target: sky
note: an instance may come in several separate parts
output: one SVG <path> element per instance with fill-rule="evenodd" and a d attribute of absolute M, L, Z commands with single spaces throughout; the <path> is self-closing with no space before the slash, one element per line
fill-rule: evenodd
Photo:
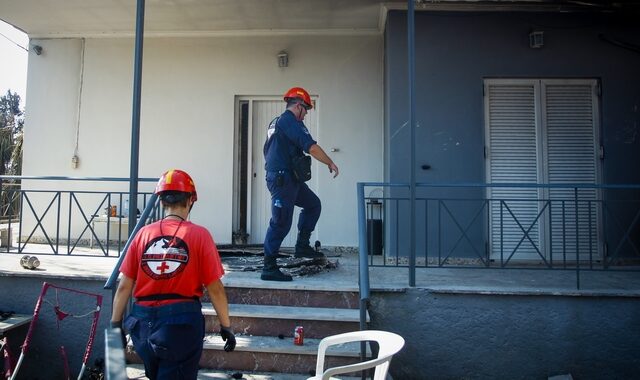
<path fill-rule="evenodd" d="M 12 92 L 17 92 L 21 98 L 21 108 L 24 108 L 26 97 L 26 84 L 27 70 L 28 52 L 16 44 L 28 49 L 28 38 L 26 34 L 1 20 L 0 21 L 0 96 L 5 95 L 10 88 Z"/>

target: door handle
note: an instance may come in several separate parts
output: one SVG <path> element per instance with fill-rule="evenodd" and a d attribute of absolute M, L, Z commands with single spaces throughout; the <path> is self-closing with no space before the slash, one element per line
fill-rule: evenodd
<path fill-rule="evenodd" d="M 423 170 L 427 170 L 431 169 L 431 166 L 427 164 L 423 164 L 422 166 L 421 164 L 421 169 Z"/>

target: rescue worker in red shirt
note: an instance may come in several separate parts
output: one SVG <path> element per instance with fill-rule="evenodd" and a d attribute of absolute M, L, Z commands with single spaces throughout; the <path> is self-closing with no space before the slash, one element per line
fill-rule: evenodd
<path fill-rule="evenodd" d="M 159 195 L 166 216 L 161 220 L 141 228 L 131 243 L 120 269 L 122 275 L 114 300 L 110 326 L 122 328 L 122 320 L 126 305 L 132 294 L 135 300 L 131 313 L 124 322 L 124 327 L 130 333 L 136 352 L 144 362 L 146 376 L 150 379 L 196 379 L 203 347 L 205 328 L 200 300 L 205 286 L 220 321 L 220 335 L 226 343 L 224 349 L 228 352 L 235 350 L 236 340 L 231 328 L 226 294 L 221 279 L 224 272 L 214 240 L 207 229 L 187 220 L 191 209 L 197 198 L 194 182 L 186 172 L 179 170 L 169 170 L 160 177 L 154 193 Z"/>

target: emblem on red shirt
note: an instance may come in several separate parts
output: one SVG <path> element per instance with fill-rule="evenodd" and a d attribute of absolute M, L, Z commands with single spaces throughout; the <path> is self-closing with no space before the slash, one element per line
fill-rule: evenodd
<path fill-rule="evenodd" d="M 154 239 L 148 243 L 142 256 L 141 261 L 141 268 L 147 275 L 156 280 L 172 278 L 182 272 L 188 263 L 189 257 L 188 248 L 185 242 L 178 237 L 162 236 Z"/>

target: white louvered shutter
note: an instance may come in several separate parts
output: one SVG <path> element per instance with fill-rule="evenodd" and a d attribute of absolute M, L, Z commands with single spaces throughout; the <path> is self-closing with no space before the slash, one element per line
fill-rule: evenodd
<path fill-rule="evenodd" d="M 595 115 L 595 97 L 596 82 L 587 80 L 562 81 L 558 80 L 543 80 L 541 88 L 545 115 L 543 122 L 545 134 L 544 148 L 546 165 L 545 179 L 548 184 L 564 184 L 568 183 L 589 184 L 599 183 L 598 173 L 597 134 Z M 553 260 L 576 260 L 576 217 L 575 194 L 573 189 L 559 188 L 551 188 L 548 193 L 552 201 L 551 239 L 551 255 Z M 599 255 L 598 248 L 598 192 L 594 189 L 578 189 L 578 228 L 580 257 L 585 260 L 590 255 L 594 258 Z"/>
<path fill-rule="evenodd" d="M 597 101 L 595 80 L 485 80 L 486 143 L 488 150 L 487 181 L 493 184 L 502 183 L 599 184 Z M 601 257 L 599 238 L 599 192 L 593 189 L 578 189 L 577 221 L 574 189 L 554 188 L 542 191 L 534 188 L 493 188 L 488 192 L 491 200 L 490 229 L 491 255 L 493 259 L 544 259 L 575 261 L 577 241 L 581 259 Z M 538 214 L 543 207 L 551 207 L 551 218 L 547 208 L 537 221 Z M 524 230 L 529 230 L 529 239 L 523 239 Z"/>
<path fill-rule="evenodd" d="M 537 127 L 536 94 L 537 84 L 533 81 L 510 81 L 490 80 L 485 83 L 485 107 L 487 115 L 487 129 L 486 142 L 488 158 L 487 182 L 494 184 L 505 183 L 534 184 L 538 182 L 538 165 L 539 155 Z M 505 260 L 514 259 L 528 259 L 539 257 L 537 252 L 540 248 L 539 223 L 534 223 L 538 212 L 538 190 L 534 188 L 525 188 L 493 187 L 488 190 L 490 205 L 491 258 Z M 529 239 L 525 237 L 523 230 L 528 232 Z"/>

